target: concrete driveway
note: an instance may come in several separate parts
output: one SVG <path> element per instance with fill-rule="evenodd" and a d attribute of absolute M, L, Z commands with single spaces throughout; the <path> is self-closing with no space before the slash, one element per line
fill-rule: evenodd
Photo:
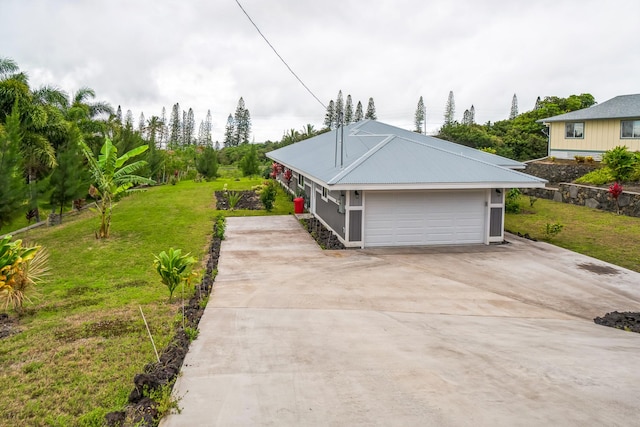
<path fill-rule="evenodd" d="M 175 388 L 183 413 L 167 417 L 160 426 L 577 426 L 592 425 L 623 426 L 640 424 L 638 408 L 640 392 L 640 335 L 593 324 L 592 318 L 613 310 L 640 311 L 640 274 L 545 244 L 508 236 L 509 245 L 466 247 L 322 251 L 292 216 L 229 218 L 214 291 L 200 324 L 200 336 L 192 344 Z"/>

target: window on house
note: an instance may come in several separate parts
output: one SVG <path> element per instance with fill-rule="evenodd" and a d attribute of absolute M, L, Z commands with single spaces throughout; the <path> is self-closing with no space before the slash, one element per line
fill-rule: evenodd
<path fill-rule="evenodd" d="M 566 133 L 566 138 L 583 138 L 584 136 L 584 122 L 576 122 L 572 123 L 566 123 L 565 127 Z"/>
<path fill-rule="evenodd" d="M 322 187 L 322 197 L 326 202 L 328 195 L 328 189 L 326 187 Z"/>
<path fill-rule="evenodd" d="M 640 138 L 640 120 L 622 120 L 621 123 L 621 138 Z"/>
<path fill-rule="evenodd" d="M 300 187 L 304 187 L 304 176 L 302 174 L 298 174 L 298 186 Z"/>

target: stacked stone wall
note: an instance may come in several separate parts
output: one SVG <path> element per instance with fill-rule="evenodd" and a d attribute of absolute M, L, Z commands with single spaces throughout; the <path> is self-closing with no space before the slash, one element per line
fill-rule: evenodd
<path fill-rule="evenodd" d="M 615 201 L 608 192 L 608 189 L 568 183 L 560 183 L 557 188 L 531 189 L 523 189 L 522 193 L 540 198 L 598 209 L 614 212 L 633 217 L 640 217 L 640 193 L 624 191 L 619 197 L 617 206 Z"/>
<path fill-rule="evenodd" d="M 528 163 L 524 172 L 530 175 L 545 179 L 551 183 L 571 182 L 599 167 L 599 164 L 595 163 L 553 163 L 534 162 Z"/>

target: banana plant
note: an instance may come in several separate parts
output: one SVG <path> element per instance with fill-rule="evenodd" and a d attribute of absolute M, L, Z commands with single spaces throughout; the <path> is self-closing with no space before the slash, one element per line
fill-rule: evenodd
<path fill-rule="evenodd" d="M 160 276 L 162 283 L 166 285 L 170 293 L 169 302 L 171 302 L 174 291 L 181 282 L 187 280 L 190 275 L 188 271 L 189 267 L 197 261 L 189 253 L 182 255 L 181 249 L 176 249 L 170 248 L 168 253 L 164 251 L 157 255 L 154 255 L 154 266 Z"/>
<path fill-rule="evenodd" d="M 93 154 L 89 147 L 82 141 L 81 146 L 87 159 L 94 183 L 89 190 L 90 195 L 99 201 L 96 202 L 101 220 L 100 230 L 96 237 L 101 238 L 108 238 L 110 233 L 112 209 L 116 200 L 130 189 L 134 184 L 152 184 L 156 183 L 151 179 L 133 174 L 146 164 L 146 161 L 140 160 L 126 164 L 129 160 L 143 153 L 148 149 L 148 145 L 139 146 L 118 157 L 117 148 L 108 137 L 105 141 L 97 158 Z"/>

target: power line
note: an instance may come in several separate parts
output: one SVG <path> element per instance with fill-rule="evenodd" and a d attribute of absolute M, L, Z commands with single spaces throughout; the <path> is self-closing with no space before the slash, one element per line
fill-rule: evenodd
<path fill-rule="evenodd" d="M 261 36 L 273 51 L 283 63 L 291 73 L 301 84 L 321 105 L 325 109 L 327 108 L 324 104 L 307 86 L 298 76 L 276 50 L 264 35 L 246 11 L 243 7 L 238 0 L 235 0 L 238 5 L 243 12 Z"/>

